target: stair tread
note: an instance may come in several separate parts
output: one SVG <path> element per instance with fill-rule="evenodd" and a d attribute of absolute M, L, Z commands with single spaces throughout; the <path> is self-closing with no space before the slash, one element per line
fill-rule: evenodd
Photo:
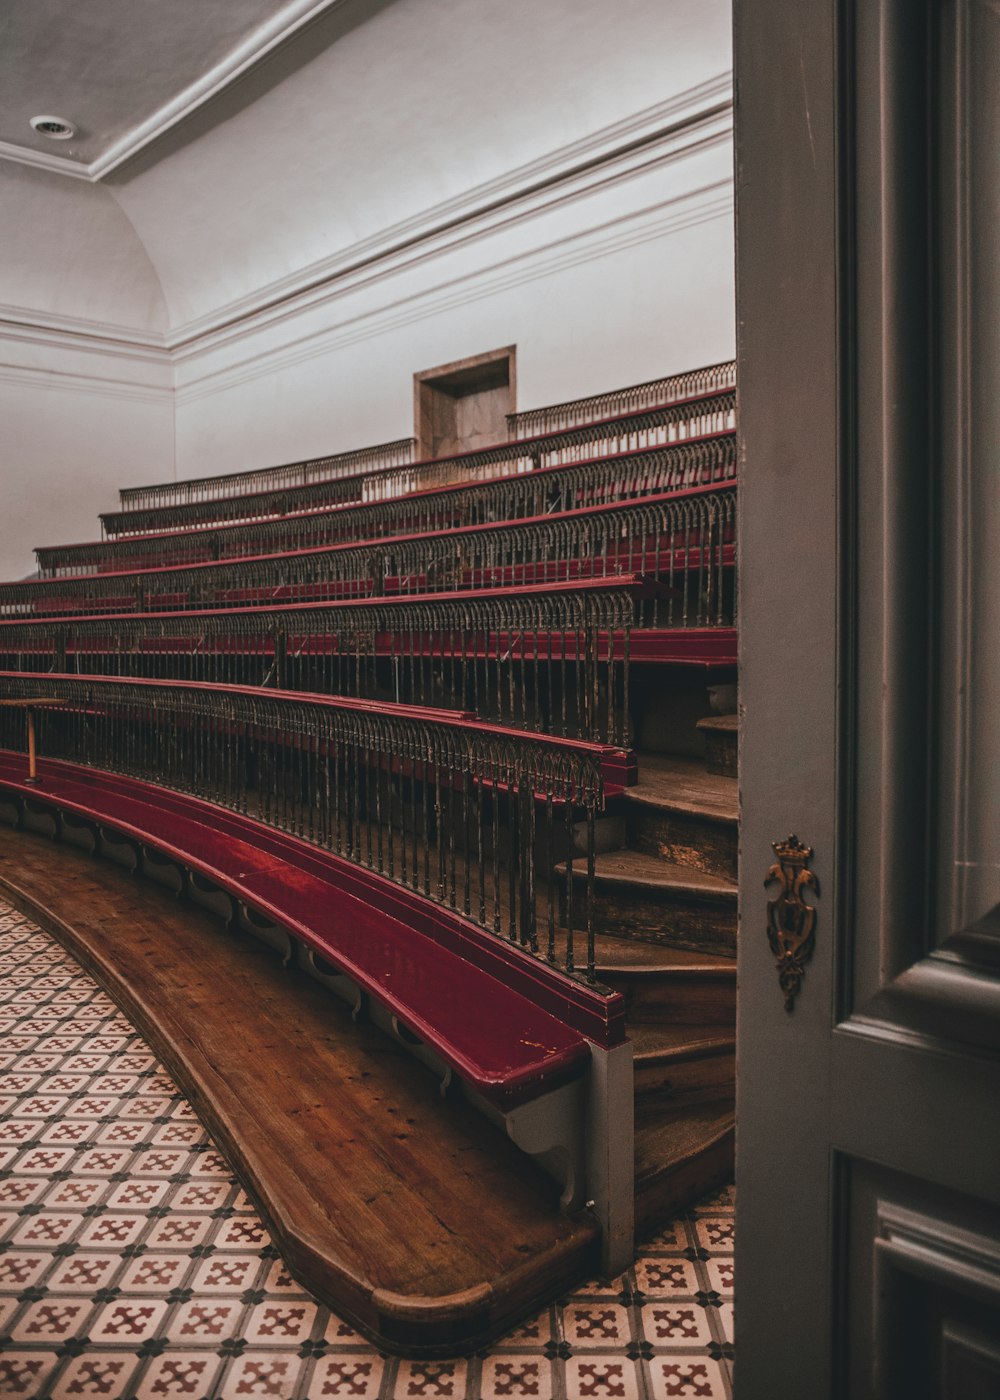
<path fill-rule="evenodd" d="M 716 896 L 735 900 L 737 893 L 737 883 L 723 877 L 702 872 L 690 867 L 632 850 L 622 850 L 599 855 L 595 860 L 595 879 L 600 883 L 625 884 L 659 890 L 675 889 L 698 895 Z M 586 874 L 585 865 L 576 862 L 573 867 L 581 879 Z"/>
<path fill-rule="evenodd" d="M 700 730 L 708 730 L 720 733 L 738 733 L 739 726 L 737 713 L 722 715 L 712 715 L 697 721 L 696 728 Z"/>
<path fill-rule="evenodd" d="M 623 793 L 624 801 L 712 818 L 727 824 L 737 824 L 739 818 L 738 779 L 708 773 L 703 763 L 697 760 L 657 754 L 639 754 L 638 759 L 638 782 Z"/>
<path fill-rule="evenodd" d="M 733 1027 L 719 1026 L 665 1025 L 639 1022 L 628 1026 L 628 1037 L 632 1045 L 635 1058 L 669 1058 L 687 1054 L 720 1053 L 735 1047 L 735 1035 Z"/>
<path fill-rule="evenodd" d="M 735 1119 L 735 1108 L 731 1097 L 702 1104 L 666 1107 L 661 1104 L 636 1102 L 635 1148 L 636 1184 L 640 1191 L 657 1177 L 697 1154 L 732 1130 Z"/>
<path fill-rule="evenodd" d="M 603 969 L 620 974 L 627 972 L 652 976 L 660 973 L 690 977 L 705 973 L 723 978 L 735 977 L 736 967 L 735 959 L 713 954 L 696 952 L 633 939 L 625 939 L 603 934 L 595 934 L 596 975 L 599 981 Z M 560 966 L 565 955 L 565 930 L 556 928 L 556 958 Z M 576 965 L 581 968 L 580 955 L 584 950 L 578 933 L 576 940 Z"/>

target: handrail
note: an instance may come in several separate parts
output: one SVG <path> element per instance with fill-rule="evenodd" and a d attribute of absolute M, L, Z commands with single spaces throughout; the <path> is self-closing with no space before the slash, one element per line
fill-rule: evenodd
<path fill-rule="evenodd" d="M 597 458 L 574 465 L 544 467 L 530 473 L 415 491 L 391 500 L 293 512 L 278 518 L 203 529 L 139 535 L 36 549 L 41 578 L 110 571 L 119 560 L 132 569 L 210 561 L 334 544 L 351 540 L 526 518 L 600 501 L 608 504 L 733 479 L 736 471 L 736 434 L 726 431 L 670 445 Z"/>
<path fill-rule="evenodd" d="M 123 506 L 154 508 L 176 502 L 194 502 L 258 490 L 266 486 L 273 489 L 299 486 L 404 464 L 412 461 L 415 439 L 407 438 L 292 463 L 170 482 L 120 488 L 119 497 Z"/>
<path fill-rule="evenodd" d="M 735 388 L 736 378 L 736 363 L 731 361 L 586 397 L 507 415 L 509 437 L 514 438 L 558 430 L 675 401 Z"/>
<path fill-rule="evenodd" d="M 265 686 L 299 692 L 455 706 L 507 725 L 612 744 L 627 743 L 630 634 L 654 592 L 639 576 L 615 580 L 508 590 L 361 600 L 317 606 L 298 604 L 259 609 L 70 617 L 30 622 L 0 621 L 0 670 L 16 672 L 54 671 Z"/>
<path fill-rule="evenodd" d="M 600 456 L 683 441 L 711 433 L 735 429 L 735 391 L 729 391 L 676 402 L 511 443 L 506 442 L 479 450 L 297 488 L 100 515 L 105 537 L 161 532 L 183 527 L 200 528 L 229 522 L 267 519 L 302 509 L 303 504 L 339 506 L 394 499 L 419 489 L 524 473 L 545 466 L 566 465 Z"/>
<path fill-rule="evenodd" d="M 667 582 L 670 590 L 662 608 L 655 608 L 652 626 L 730 625 L 734 606 L 730 575 L 735 551 L 735 488 L 730 485 L 694 488 L 612 507 L 590 506 L 562 514 L 525 519 L 506 525 L 483 525 L 273 555 L 147 571 L 0 584 L 0 616 L 28 618 L 41 613 L 97 613 L 216 609 L 244 605 L 264 607 L 283 602 L 315 602 L 385 594 L 445 593 L 485 587 L 520 587 L 537 583 L 649 573 Z"/>
<path fill-rule="evenodd" d="M 263 482 L 275 487 L 296 486 L 340 477 L 412 461 L 415 439 L 409 438 L 305 461 L 165 483 L 155 483 L 120 489 L 119 495 L 122 507 L 153 508 L 176 503 L 189 503 L 258 491 Z M 653 407 L 735 386 L 735 363 L 731 362 L 666 377 L 565 403 L 508 415 L 509 438 L 523 437 L 526 425 L 532 436 L 560 427 L 590 423 L 624 412 Z"/>
<path fill-rule="evenodd" d="M 233 686 L 32 674 L 0 677 L 0 697 L 11 699 L 50 697 L 62 707 L 35 710 L 42 753 L 193 795 L 313 843 L 446 907 L 576 978 L 594 982 L 593 886 L 596 819 L 604 804 L 600 747 L 498 728 L 447 712 Z M 23 715 L 0 706 L 0 748 L 25 752 Z M 587 967 L 577 970 L 576 939 L 584 937 Z M 583 895 L 574 890 L 573 865 L 586 871 Z M 557 954 L 557 927 L 564 930 L 565 952 Z"/>

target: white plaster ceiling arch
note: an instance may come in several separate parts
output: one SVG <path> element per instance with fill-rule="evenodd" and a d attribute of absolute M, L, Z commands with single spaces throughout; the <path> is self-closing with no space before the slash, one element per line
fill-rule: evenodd
<path fill-rule="evenodd" d="M 474 188 L 501 198 L 511 172 L 539 170 L 561 150 L 576 151 L 612 127 L 627 142 L 629 121 L 643 112 L 668 110 L 671 97 L 724 77 L 730 65 L 728 0 L 504 0 L 341 0 L 276 4 L 271 0 L 93 0 L 71 12 L 61 0 L 12 0 L 5 17 L 20 77 L 0 101 L 0 166 L 17 207 L 39 204 L 55 179 L 88 210 L 113 196 L 149 260 L 146 289 L 122 309 L 111 286 L 101 320 L 143 317 L 145 328 L 172 336 L 274 289 L 275 298 L 337 260 L 361 254 L 388 229 L 416 228 L 427 211 L 448 211 Z M 37 111 L 51 112 L 80 125 L 80 140 L 48 146 L 26 126 Z M 30 172 L 34 196 L 10 178 L 23 156 L 9 151 L 19 141 L 34 157 L 75 162 L 76 171 Z M 103 247 L 124 266 L 131 243 L 123 222 L 115 233 L 107 216 Z M 29 14 L 75 16 L 66 36 L 73 56 Z M 100 300 L 60 288 L 40 296 L 67 295 L 66 310 Z M 0 300 L 12 301 L 1 281 Z"/>

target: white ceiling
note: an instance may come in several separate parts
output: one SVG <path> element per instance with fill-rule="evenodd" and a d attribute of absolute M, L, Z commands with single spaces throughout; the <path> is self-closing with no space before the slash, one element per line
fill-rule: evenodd
<path fill-rule="evenodd" d="M 346 0 L 76 0 L 7 0 L 0 11 L 0 156 L 66 174 L 96 180 L 228 87 L 288 39 Z M 35 115 L 60 116 L 78 128 L 74 138 L 56 141 L 34 132 L 29 123 Z"/>
<path fill-rule="evenodd" d="M 23 0 L 3 0 L 0 17 L 0 320 L 29 320 L 29 313 L 77 318 L 188 340 L 217 320 L 243 317 L 252 301 L 280 302 L 305 285 L 366 262 L 385 241 L 403 246 L 421 230 L 463 220 L 470 202 L 485 207 L 577 160 L 598 160 L 606 142 L 624 145 L 673 120 L 672 100 L 725 82 L 731 61 L 729 0 L 318 0 Z M 27 121 L 42 112 L 79 123 L 81 139 L 59 144 L 33 135 Z"/>

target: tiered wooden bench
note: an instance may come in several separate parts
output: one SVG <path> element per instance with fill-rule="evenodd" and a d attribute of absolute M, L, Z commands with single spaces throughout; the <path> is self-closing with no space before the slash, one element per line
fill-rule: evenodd
<path fill-rule="evenodd" d="M 450 1093 L 548 1174 L 566 1217 L 537 1232 L 539 1192 L 523 1269 L 501 1248 L 495 1283 L 463 1264 L 440 1294 L 371 1279 L 358 1291 L 355 1244 L 332 1257 L 280 1192 L 237 1131 L 239 1095 L 213 1121 L 290 1247 L 290 1261 L 315 1288 L 388 1346 L 412 1350 L 473 1347 L 594 1261 L 610 1275 L 629 1262 L 633 1233 L 727 1176 L 732 1160 L 736 801 L 733 716 L 667 738 L 692 752 L 708 737 L 713 775 L 694 757 L 671 764 L 631 751 L 636 694 L 735 680 L 735 402 L 730 365 L 510 420 L 514 441 L 437 462 L 413 462 L 409 442 L 252 473 L 123 491 L 122 510 L 102 517 L 102 542 L 38 550 L 44 578 L 0 587 L 0 697 L 51 701 L 61 709 L 40 710 L 41 786 L 26 783 L 23 719 L 0 707 L 0 817 L 136 869 L 269 947 L 427 1066 Z M 155 981 L 145 965 L 131 1004 L 156 1028 Z"/>

